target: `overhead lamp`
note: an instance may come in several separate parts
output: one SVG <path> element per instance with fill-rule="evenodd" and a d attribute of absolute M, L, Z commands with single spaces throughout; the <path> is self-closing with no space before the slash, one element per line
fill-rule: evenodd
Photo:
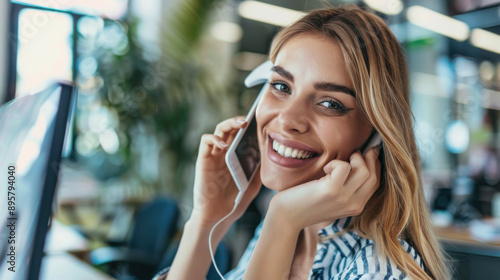
<path fill-rule="evenodd" d="M 400 13 L 403 9 L 403 4 L 401 0 L 364 0 L 364 1 L 368 6 L 377 11 L 388 15 L 395 15 Z"/>
<path fill-rule="evenodd" d="M 467 125 L 463 121 L 459 120 L 455 120 L 448 124 L 446 131 L 445 138 L 445 143 L 447 148 L 449 152 L 456 154 L 461 154 L 466 150 L 469 145 L 470 137 L 469 129 Z"/>
<path fill-rule="evenodd" d="M 257 1 L 244 1 L 240 3 L 238 9 L 239 15 L 245 18 L 274 25 L 279 26 L 285 26 L 289 25 L 305 15 L 306 13 L 282 7 L 261 2 Z"/>
<path fill-rule="evenodd" d="M 229 43 L 233 43 L 237 42 L 241 39 L 243 32 L 242 27 L 237 24 L 230 22 L 217 22 L 211 26 L 210 31 L 211 36 L 220 41 L 226 42 Z"/>
<path fill-rule="evenodd" d="M 477 28 L 472 30 L 470 38 L 470 41 L 473 46 L 487 50 L 492 52 L 499 53 L 500 55 L 500 36 L 495 33 L 487 31 L 486 30 Z"/>
<path fill-rule="evenodd" d="M 424 7 L 415 5 L 408 8 L 407 13 L 407 17 L 409 22 L 413 24 L 424 28 L 459 41 L 463 41 L 467 39 L 469 34 L 469 28 L 466 23 L 445 15 Z"/>

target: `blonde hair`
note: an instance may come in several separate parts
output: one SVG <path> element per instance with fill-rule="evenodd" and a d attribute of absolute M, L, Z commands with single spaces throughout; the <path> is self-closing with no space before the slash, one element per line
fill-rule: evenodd
<path fill-rule="evenodd" d="M 379 254 L 389 257 L 406 275 L 413 279 L 450 279 L 449 264 L 431 228 L 428 210 L 424 197 L 420 176 L 420 161 L 413 130 L 413 117 L 409 103 L 409 86 L 407 70 L 404 54 L 398 42 L 385 22 L 375 15 L 354 6 L 314 10 L 296 22 L 280 31 L 274 38 L 269 55 L 271 61 L 275 62 L 278 53 L 285 43 L 296 35 L 312 34 L 335 40 L 340 45 L 349 75 L 353 82 L 357 105 L 365 118 L 382 137 L 383 145 L 380 155 L 382 166 L 380 187 L 367 203 L 363 212 L 349 225 L 349 229 L 354 229 L 364 236 L 373 240 Z M 421 269 L 417 263 L 402 247 L 397 238 L 407 241 L 418 252 L 424 263 L 425 271 Z"/>

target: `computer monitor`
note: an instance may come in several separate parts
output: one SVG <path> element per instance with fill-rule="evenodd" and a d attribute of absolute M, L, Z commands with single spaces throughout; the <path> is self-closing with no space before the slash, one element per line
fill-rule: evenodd
<path fill-rule="evenodd" d="M 1 229 L 0 258 L 0 280 L 13 279 L 17 280 L 38 279 L 45 240 L 52 209 L 53 200 L 56 189 L 61 158 L 64 142 L 69 132 L 71 121 L 76 102 L 76 95 L 73 85 L 59 83 L 38 93 L 17 98 L 3 105 L 0 109 L 0 220 Z"/>

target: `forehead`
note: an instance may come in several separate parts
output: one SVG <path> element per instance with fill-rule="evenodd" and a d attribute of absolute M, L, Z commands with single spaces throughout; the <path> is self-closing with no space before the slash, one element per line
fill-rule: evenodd
<path fill-rule="evenodd" d="M 340 45 L 332 39 L 311 34 L 298 35 L 293 37 L 284 44 L 278 53 L 276 58 L 275 65 L 279 65 L 291 73 L 298 80 L 314 82 L 334 82 L 343 84 L 347 86 L 351 86 L 351 80 L 348 74 L 345 61 L 343 55 Z"/>

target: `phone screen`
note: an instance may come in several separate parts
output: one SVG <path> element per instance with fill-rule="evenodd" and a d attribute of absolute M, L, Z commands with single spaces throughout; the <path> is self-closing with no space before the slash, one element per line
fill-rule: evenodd
<path fill-rule="evenodd" d="M 257 131 L 257 126 L 255 116 L 254 116 L 248 125 L 248 127 L 243 136 L 241 141 L 238 145 L 235 150 L 236 155 L 241 166 L 248 181 L 250 180 L 255 170 L 258 166 L 260 162 L 260 154 L 258 142 Z"/>

